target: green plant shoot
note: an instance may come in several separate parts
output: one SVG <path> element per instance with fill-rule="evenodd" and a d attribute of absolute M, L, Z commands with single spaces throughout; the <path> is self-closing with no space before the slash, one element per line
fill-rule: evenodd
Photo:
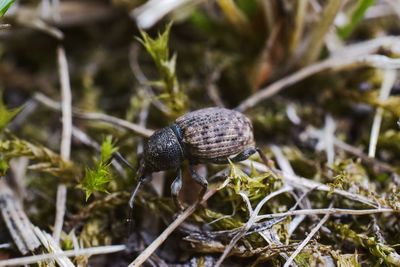
<path fill-rule="evenodd" d="M 5 105 L 0 94 L 0 131 L 3 131 L 4 129 L 11 120 L 20 112 L 22 108 L 20 107 L 12 109 L 8 109 Z"/>
<path fill-rule="evenodd" d="M 187 106 L 186 104 L 187 100 L 186 96 L 179 87 L 176 71 L 176 61 L 177 57 L 175 53 L 171 58 L 168 46 L 170 31 L 172 24 L 168 24 L 164 32 L 158 34 L 157 38 L 152 38 L 145 32 L 141 31 L 141 38 L 137 38 L 143 45 L 153 60 L 160 76 L 160 80 L 151 82 L 150 85 L 160 88 L 165 92 L 158 97 L 163 100 L 170 110 L 170 115 L 175 116 L 181 115 L 185 111 Z"/>
<path fill-rule="evenodd" d="M 91 195 L 95 192 L 103 192 L 107 193 L 107 187 L 108 183 L 112 180 L 112 175 L 110 170 L 111 158 L 112 154 L 119 149 L 113 145 L 112 137 L 108 135 L 102 143 L 100 159 L 96 160 L 94 168 L 86 168 L 85 172 L 85 176 L 82 182 L 79 187 L 85 191 L 87 201 Z"/>

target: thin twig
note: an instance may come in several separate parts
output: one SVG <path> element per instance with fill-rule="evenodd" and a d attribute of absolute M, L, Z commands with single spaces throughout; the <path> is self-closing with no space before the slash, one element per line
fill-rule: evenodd
<path fill-rule="evenodd" d="M 285 156 L 283 153 L 281 148 L 280 147 L 275 145 L 271 145 L 270 148 L 276 159 L 277 163 L 279 167 L 283 172 L 288 173 L 292 175 L 295 175 L 295 173 L 289 161 Z M 297 198 L 297 196 L 295 192 L 291 192 L 294 197 Z M 300 204 L 304 209 L 303 205 Z"/>
<path fill-rule="evenodd" d="M 252 205 L 249 205 L 250 202 L 245 194 L 240 194 L 245 201 L 245 202 L 250 210 L 249 209 L 250 216 L 248 220 L 244 226 L 242 228 L 232 239 L 229 244 L 225 249 L 223 253 L 215 264 L 214 266 L 217 267 L 221 266 L 222 263 L 231 251 L 236 244 L 246 233 L 253 225 L 256 221 L 259 216 L 260 215 L 258 215 L 261 209 L 268 201 L 276 196 L 289 191 L 293 190 L 293 188 L 289 186 L 285 186 L 278 190 L 273 192 L 265 197 L 259 202 L 254 210 L 250 209 Z"/>
<path fill-rule="evenodd" d="M 16 195 L 22 201 L 27 195 L 26 185 L 26 181 L 25 177 L 29 163 L 29 159 L 26 157 L 21 157 L 17 158 L 14 158 L 10 160 L 9 164 L 10 168 L 10 172 L 12 179 L 12 183 L 11 183 Z"/>
<path fill-rule="evenodd" d="M 400 68 L 400 59 L 394 59 L 380 55 L 348 55 L 348 57 L 343 57 L 340 53 L 337 56 L 329 58 L 303 68 L 267 86 L 243 101 L 239 105 L 236 109 L 242 112 L 257 105 L 260 102 L 278 93 L 282 90 L 312 75 L 330 69 L 345 69 L 351 67 L 368 66 L 380 68 L 393 68 L 395 69 Z"/>
<path fill-rule="evenodd" d="M 25 124 L 30 115 L 35 112 L 38 106 L 38 103 L 31 99 L 24 104 L 22 110 L 16 115 L 12 121 L 8 126 L 12 131 L 15 131 L 20 127 Z"/>
<path fill-rule="evenodd" d="M 376 53 L 382 49 L 386 51 L 390 51 L 394 54 L 398 54 L 400 51 L 400 46 L 399 42 L 400 40 L 399 36 L 383 36 L 378 38 L 361 42 L 359 42 L 346 46 L 332 52 L 331 58 L 336 57 L 350 57 L 348 56 L 361 57 L 370 54 Z"/>
<path fill-rule="evenodd" d="M 69 160 L 70 156 L 71 145 L 72 131 L 72 97 L 68 66 L 68 64 L 64 48 L 59 46 L 57 50 L 58 65 L 59 75 L 61 87 L 61 102 L 62 124 L 62 135 L 60 153 L 61 157 L 66 160 Z"/>
<path fill-rule="evenodd" d="M 0 30 L 6 29 L 11 27 L 11 25 L 9 24 L 0 24 Z"/>
<path fill-rule="evenodd" d="M 43 231 L 37 227 L 33 226 L 34 231 L 36 235 L 40 240 L 42 244 L 47 250 L 56 253 L 60 253 L 64 251 L 59 247 L 58 242 L 56 242 L 52 236 L 44 231 Z M 69 258 L 65 256 L 59 256 L 54 258 L 54 261 L 61 267 L 75 267 L 75 266 Z M 54 265 L 50 262 L 46 262 L 46 265 Z"/>
<path fill-rule="evenodd" d="M 270 147 L 272 152 L 274 155 L 281 170 L 285 172 L 286 173 L 291 173 L 289 174 L 295 175 L 295 173 L 287 158 L 284 156 L 280 147 L 275 145 L 271 145 Z"/>
<path fill-rule="evenodd" d="M 109 123 L 115 126 L 130 130 L 141 136 L 146 137 L 151 136 L 154 132 L 153 130 L 147 129 L 138 125 L 122 119 L 105 114 L 100 113 L 88 112 L 84 112 L 73 109 L 72 111 L 72 115 L 77 118 L 88 120 L 100 121 L 104 122 Z M 40 93 L 36 93 L 34 96 L 34 99 L 45 106 L 51 109 L 59 111 L 61 107 L 60 103 L 55 101 Z"/>
<path fill-rule="evenodd" d="M 209 189 L 206 193 L 201 201 L 197 201 L 185 210 L 175 220 L 144 250 L 128 267 L 141 266 L 155 251 L 168 237 L 171 233 L 191 215 L 196 209 L 198 205 L 203 203 L 209 199 L 216 191 L 215 189 Z"/>
<path fill-rule="evenodd" d="M 25 257 L 9 259 L 0 261 L 0 266 L 19 266 L 28 264 L 32 264 L 51 259 L 55 260 L 56 259 L 61 256 L 71 257 L 82 256 L 87 256 L 101 254 L 106 254 L 115 253 L 126 249 L 126 245 L 115 245 L 111 246 L 103 246 L 87 248 L 76 250 L 68 250 L 61 252 L 44 254 Z"/>
<path fill-rule="evenodd" d="M 335 146 L 336 147 L 346 152 L 356 156 L 360 158 L 364 163 L 369 164 L 375 167 L 380 171 L 389 172 L 393 174 L 394 170 L 390 165 L 375 158 L 371 158 L 360 149 L 357 148 L 335 137 L 333 141 Z M 309 127 L 306 131 L 306 133 L 315 138 L 320 138 L 323 133 L 319 130 Z"/>
<path fill-rule="evenodd" d="M 373 158 L 375 157 L 376 149 L 377 144 L 382 120 L 383 113 L 383 109 L 380 107 L 378 107 L 375 114 L 371 128 L 370 139 L 368 154 L 369 157 Z M 380 89 L 379 100 L 384 101 L 388 99 L 391 90 L 396 80 L 397 71 L 389 69 L 386 69 L 384 72 L 383 82 Z"/>
<path fill-rule="evenodd" d="M 330 214 L 326 214 L 321 220 L 311 231 L 308 235 L 301 243 L 296 249 L 286 262 L 284 265 L 284 267 L 289 267 L 292 262 L 295 258 L 303 249 L 311 239 L 319 230 L 326 222 L 329 218 Z M 333 205 L 333 201 L 330 205 L 331 206 Z"/>
<path fill-rule="evenodd" d="M 4 180 L 0 179 L 0 211 L 7 228 L 11 236 L 19 251 L 23 254 L 33 251 L 41 245 L 38 239 L 35 235 L 31 227 L 31 224 L 25 213 L 22 208 L 21 203 L 16 197 L 13 191 L 9 187 Z"/>
<path fill-rule="evenodd" d="M 310 215 L 319 215 L 323 214 L 336 215 L 363 215 L 383 213 L 400 213 L 400 211 L 394 209 L 388 208 L 366 209 L 360 210 L 350 209 L 332 208 L 327 209 L 308 209 L 296 210 L 280 213 L 269 214 L 263 215 L 258 216 L 257 221 L 267 219 L 275 218 L 283 216 L 305 215 L 309 216 Z"/>
<path fill-rule="evenodd" d="M 289 161 L 284 155 L 280 147 L 275 145 L 271 145 L 271 150 L 273 153 L 281 170 L 286 173 L 288 173 L 292 175 L 296 175 Z M 294 218 L 293 218 L 289 225 L 288 230 L 288 234 L 290 238 L 291 235 L 302 221 L 304 220 L 306 216 L 305 215 L 301 215 Z M 302 195 L 297 201 L 299 205 L 303 208 L 310 208 L 310 204 L 308 199 L 306 197 L 311 190 L 298 190 L 304 193 Z M 297 199 L 298 197 L 295 191 L 294 191 L 290 193 Z M 302 200 L 305 200 L 305 205 L 301 204 Z"/>
<path fill-rule="evenodd" d="M 283 245 L 277 232 L 276 229 L 270 227 L 266 229 L 262 230 L 259 228 L 264 228 L 264 226 L 265 222 L 268 226 L 272 220 L 268 220 L 268 221 L 256 224 L 253 226 L 257 229 L 260 229 L 261 231 L 256 230 L 257 234 L 258 232 L 262 238 L 267 241 L 269 245 L 281 246 Z M 288 231 L 289 236 L 289 238 L 291 234 L 290 230 L 292 227 L 292 232 L 298 226 L 305 217 L 304 215 L 300 215 L 291 220 Z M 300 198 L 296 199 L 296 202 L 294 206 L 292 206 L 290 210 L 295 210 L 312 190 L 308 190 L 307 192 L 304 192 Z M 278 254 L 284 259 L 286 260 L 290 257 L 283 251 Z M 287 216 L 285 216 L 277 219 L 279 222 L 285 220 Z M 297 265 L 292 263 L 293 267 L 297 267 Z M 295 195 L 294 192 L 289 192 L 293 195 Z M 293 223 L 295 224 L 293 227 Z"/>
<path fill-rule="evenodd" d="M 62 158 L 69 161 L 70 155 L 72 132 L 72 98 L 70 82 L 69 77 L 68 65 L 66 55 L 63 47 L 59 46 L 57 50 L 58 68 L 61 87 L 61 96 L 62 102 L 61 106 L 62 116 L 62 133 L 60 153 Z M 56 210 L 56 214 L 53 233 L 53 237 L 56 243 L 58 243 L 60 238 L 61 233 L 63 224 L 66 207 L 67 189 L 65 184 L 59 184 L 57 190 Z"/>
<path fill-rule="evenodd" d="M 333 119 L 330 115 L 327 115 L 325 119 L 325 124 L 323 132 L 324 132 L 324 141 L 323 139 L 324 144 L 324 148 L 326 152 L 327 159 L 327 163 L 331 166 L 334 162 L 335 156 L 334 145 L 334 141 L 335 137 L 334 135 L 336 127 L 336 125 Z"/>
<path fill-rule="evenodd" d="M 61 235 L 61 234 L 64 218 L 65 213 L 66 209 L 67 189 L 65 184 L 59 184 L 57 188 L 56 205 L 56 213 L 54 227 L 53 233 L 53 237 L 58 243 Z"/>
<path fill-rule="evenodd" d="M 270 221 L 263 222 L 257 225 L 257 223 L 254 223 L 253 228 L 257 229 L 258 228 L 260 230 L 254 230 L 270 245 L 278 246 L 283 246 L 283 244 L 280 239 L 280 237 L 275 229 L 271 227 L 264 229 L 264 224 L 270 225 L 274 220 L 268 220 Z M 285 260 L 289 258 L 289 257 L 286 252 L 283 251 L 278 254 Z M 299 204 L 300 204 L 302 200 L 302 196 L 301 198 L 297 200 L 295 204 L 290 210 L 292 210 L 296 209 Z M 275 219 L 278 223 L 286 219 L 286 217 L 282 217 Z M 293 263 L 293 267 L 297 267 L 297 265 Z M 289 191 L 289 193 L 293 194 L 293 191 Z M 303 194 L 304 198 L 307 194 Z M 249 234 L 250 232 L 246 233 Z"/>
<path fill-rule="evenodd" d="M 73 126 L 72 130 L 72 134 L 74 138 L 78 140 L 85 145 L 92 148 L 97 152 L 99 152 L 101 151 L 101 147 L 99 143 L 98 143 L 94 140 L 87 134 L 76 126 Z"/>
<path fill-rule="evenodd" d="M 0 249 L 8 249 L 12 247 L 13 246 L 12 243 L 2 243 L 4 244 L 0 244 Z"/>
<path fill-rule="evenodd" d="M 106 122 L 132 131 L 143 137 L 147 137 L 151 136 L 154 132 L 155 131 L 140 126 L 137 124 L 132 123 L 122 119 L 105 114 L 99 113 L 93 113 L 76 112 L 72 113 L 78 118 L 88 120 L 94 120 Z"/>
<path fill-rule="evenodd" d="M 302 189 L 303 188 L 312 189 L 329 192 L 340 195 L 349 199 L 360 202 L 373 207 L 379 207 L 380 205 L 373 200 L 365 196 L 360 195 L 352 193 L 342 190 L 334 188 L 334 189 L 326 185 L 313 180 L 298 176 L 299 175 L 292 175 L 281 171 L 276 169 L 273 169 L 274 172 L 282 176 L 285 182 L 293 187 Z M 263 164 L 251 160 L 247 160 L 240 163 L 249 167 L 253 167 L 259 171 L 263 172 L 267 172 L 269 169 Z"/>
<path fill-rule="evenodd" d="M 55 38 L 55 39 L 60 40 L 64 39 L 64 35 L 62 31 L 55 27 L 38 17 L 32 17 L 26 16 L 20 15 L 22 16 L 17 16 L 16 19 L 19 23 L 27 27 L 35 29 Z"/>
<path fill-rule="evenodd" d="M 288 238 L 290 238 L 294 232 L 301 223 L 306 217 L 306 215 L 299 215 L 292 218 L 292 219 L 288 227 L 287 234 L 288 234 Z M 294 210 L 300 205 L 303 200 L 306 200 L 306 205 L 302 205 L 305 206 L 308 208 L 311 208 L 311 204 L 308 198 L 306 197 L 314 190 L 312 189 L 306 190 L 308 191 L 303 190 L 303 194 L 301 195 L 299 199 L 296 200 L 296 205 L 291 208 L 290 210 Z"/>

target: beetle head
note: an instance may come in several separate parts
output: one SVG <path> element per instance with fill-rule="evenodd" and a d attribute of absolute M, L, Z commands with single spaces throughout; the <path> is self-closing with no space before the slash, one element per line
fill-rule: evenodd
<path fill-rule="evenodd" d="M 149 139 L 144 149 L 143 166 L 143 171 L 142 173 L 143 177 L 152 173 L 155 172 L 164 170 L 175 169 L 179 167 L 184 159 L 183 150 L 176 135 L 170 127 L 166 127 L 159 130 L 154 133 Z"/>
<path fill-rule="evenodd" d="M 159 171 L 173 169 L 177 169 L 181 165 L 184 158 L 183 150 L 175 133 L 170 127 L 163 128 L 155 132 L 149 139 L 144 148 L 144 152 L 138 172 L 138 182 L 136 186 L 133 190 L 129 202 L 130 207 L 133 207 L 135 197 L 138 190 L 144 182 L 145 183 L 151 179 L 151 173 Z"/>

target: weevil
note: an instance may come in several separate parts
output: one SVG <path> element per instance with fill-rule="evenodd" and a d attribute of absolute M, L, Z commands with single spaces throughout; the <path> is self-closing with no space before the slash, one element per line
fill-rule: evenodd
<path fill-rule="evenodd" d="M 180 117 L 170 126 L 157 130 L 149 139 L 144 148 L 143 158 L 140 165 L 138 183 L 132 193 L 129 203 L 130 207 L 133 207 L 134 199 L 138 189 L 145 182 L 150 180 L 153 172 L 169 170 L 177 170 L 177 175 L 171 186 L 171 193 L 174 201 L 177 207 L 181 210 L 184 208 L 179 200 L 178 195 L 182 187 L 182 165 L 186 159 L 189 163 L 189 167 L 192 178 L 203 188 L 199 195 L 202 197 L 206 191 L 208 184 L 206 178 L 199 175 L 194 169 L 194 165 L 203 163 L 226 164 L 230 161 L 235 162 L 239 162 L 245 160 L 257 151 L 265 162 L 265 157 L 262 153 L 255 145 L 252 122 L 245 115 L 237 111 L 216 107 L 210 107 L 190 112 Z"/>

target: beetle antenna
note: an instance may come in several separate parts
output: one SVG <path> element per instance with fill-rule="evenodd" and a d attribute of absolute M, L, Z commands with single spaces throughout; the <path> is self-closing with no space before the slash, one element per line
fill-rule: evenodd
<path fill-rule="evenodd" d="M 140 178 L 136 186 L 132 192 L 131 196 L 129 200 L 129 204 L 130 208 L 129 213 L 129 236 L 131 235 L 133 227 L 133 208 L 135 197 L 137 193 L 138 189 L 139 189 L 143 182 Z"/>
<path fill-rule="evenodd" d="M 137 172 L 137 177 L 139 177 L 136 187 L 133 190 L 131 194 L 131 196 L 129 200 L 129 205 L 131 209 L 133 209 L 133 205 L 134 203 L 135 197 L 138 191 L 141 186 L 145 181 L 146 180 L 146 176 L 144 170 L 145 168 L 143 160 L 142 161 L 139 168 Z"/>
<path fill-rule="evenodd" d="M 141 186 L 145 181 L 146 180 L 146 176 L 144 174 L 144 165 L 143 161 L 142 161 L 139 168 L 137 172 L 139 178 L 136 186 L 133 190 L 131 194 L 131 196 L 128 203 L 129 203 L 130 208 L 129 213 L 129 237 L 132 232 L 133 222 L 133 207 L 135 199 L 135 197 L 138 191 Z"/>
<path fill-rule="evenodd" d="M 111 157 L 110 160 L 111 163 L 112 159 L 115 159 L 122 163 L 127 167 L 132 170 L 135 171 L 135 167 L 133 167 L 131 163 L 127 160 L 118 152 L 114 152 Z"/>

